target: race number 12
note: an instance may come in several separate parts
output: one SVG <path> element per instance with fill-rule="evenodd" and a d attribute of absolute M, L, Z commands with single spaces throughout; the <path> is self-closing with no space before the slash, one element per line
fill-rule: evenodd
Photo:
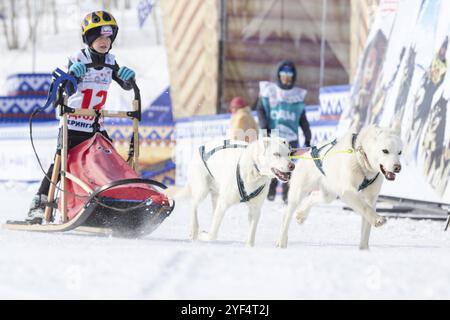
<path fill-rule="evenodd" d="M 91 102 L 93 93 L 93 89 L 86 89 L 80 92 L 84 93 L 83 94 L 82 109 L 89 109 Z M 94 109 L 100 110 L 104 105 L 106 101 L 107 95 L 107 91 L 102 90 L 97 92 L 96 96 L 101 98 L 102 100 L 97 105 L 93 106 L 93 110 Z"/>

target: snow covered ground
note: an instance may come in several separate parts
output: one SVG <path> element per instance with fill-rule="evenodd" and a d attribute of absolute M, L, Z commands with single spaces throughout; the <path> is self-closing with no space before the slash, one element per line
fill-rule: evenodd
<path fill-rule="evenodd" d="M 343 211 L 340 202 L 314 209 L 305 225 L 291 224 L 289 248 L 283 250 L 274 247 L 282 217 L 282 203 L 265 203 L 254 249 L 243 246 L 249 226 L 243 204 L 231 209 L 225 217 L 218 241 L 213 243 L 192 242 L 188 240 L 188 202 L 179 202 L 172 215 L 151 235 L 142 239 L 124 239 L 78 234 L 54 234 L 30 233 L 0 229 L 0 299 L 30 298 L 57 299 L 79 298 L 84 299 L 348 299 L 450 299 L 450 232 L 443 232 L 444 222 L 390 219 L 384 227 L 372 232 L 370 251 L 358 251 L 360 218 L 352 212 Z M 9 219 L 22 219 L 37 185 L 0 184 L 0 224 Z M 201 229 L 207 229 L 211 218 L 210 205 L 208 200 L 200 209 Z"/>

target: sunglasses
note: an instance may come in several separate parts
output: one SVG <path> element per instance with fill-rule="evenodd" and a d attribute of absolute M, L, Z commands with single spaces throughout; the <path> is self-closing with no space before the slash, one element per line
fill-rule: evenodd
<path fill-rule="evenodd" d="M 279 72 L 279 74 L 280 76 L 293 77 L 294 73 L 289 71 L 283 71 Z"/>

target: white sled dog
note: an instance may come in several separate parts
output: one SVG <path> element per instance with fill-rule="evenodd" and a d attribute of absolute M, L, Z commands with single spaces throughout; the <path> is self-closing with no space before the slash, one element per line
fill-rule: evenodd
<path fill-rule="evenodd" d="M 399 125 L 394 129 L 381 128 L 371 125 L 362 128 L 358 135 L 350 132 L 340 139 L 311 149 L 310 156 L 317 160 L 300 160 L 292 174 L 290 190 L 277 246 L 283 248 L 287 247 L 289 226 L 293 213 L 296 212 L 297 223 L 301 224 L 305 221 L 312 206 L 319 203 L 329 203 L 338 197 L 351 208 L 362 216 L 360 249 L 368 249 L 368 245 L 371 226 L 380 227 L 386 222 L 385 218 L 378 215 L 375 210 L 375 204 L 384 179 L 391 181 L 395 180 L 396 174 L 401 171 L 400 157 L 402 150 L 402 144 Z M 346 154 L 338 153 L 340 150 L 351 150 Z"/>
<path fill-rule="evenodd" d="M 202 146 L 194 152 L 194 156 L 188 166 L 187 176 L 188 182 L 183 193 L 191 195 L 191 211 L 190 238 L 194 240 L 211 241 L 217 238 L 220 225 L 226 210 L 233 205 L 244 202 L 248 205 L 248 214 L 250 229 L 246 243 L 249 247 L 254 245 L 257 226 L 260 216 L 262 205 L 268 193 L 267 183 L 275 177 L 284 182 L 288 182 L 295 167 L 294 163 L 289 160 L 290 149 L 288 144 L 285 140 L 273 137 L 269 138 L 265 137 L 248 144 L 242 141 L 227 140 L 213 141 Z M 198 205 L 211 193 L 213 212 L 213 219 L 210 231 L 199 233 Z"/>

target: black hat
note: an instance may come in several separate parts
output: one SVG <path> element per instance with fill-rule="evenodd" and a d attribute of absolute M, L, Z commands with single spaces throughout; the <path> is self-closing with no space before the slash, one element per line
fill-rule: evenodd
<path fill-rule="evenodd" d="M 278 86 L 282 89 L 285 90 L 292 89 L 294 86 L 296 80 L 297 74 L 296 68 L 294 63 L 292 61 L 287 60 L 280 62 L 278 65 L 276 77 L 277 77 Z M 283 72 L 281 71 L 290 72 L 293 74 L 292 80 L 290 85 L 284 85 L 281 81 L 280 76 L 280 72 Z"/>
<path fill-rule="evenodd" d="M 111 39 L 111 46 L 114 41 L 117 34 L 118 29 L 116 26 L 112 26 L 106 25 L 108 26 L 101 26 L 88 30 L 83 37 L 84 42 L 90 47 L 95 40 L 101 36 L 109 36 Z"/>

